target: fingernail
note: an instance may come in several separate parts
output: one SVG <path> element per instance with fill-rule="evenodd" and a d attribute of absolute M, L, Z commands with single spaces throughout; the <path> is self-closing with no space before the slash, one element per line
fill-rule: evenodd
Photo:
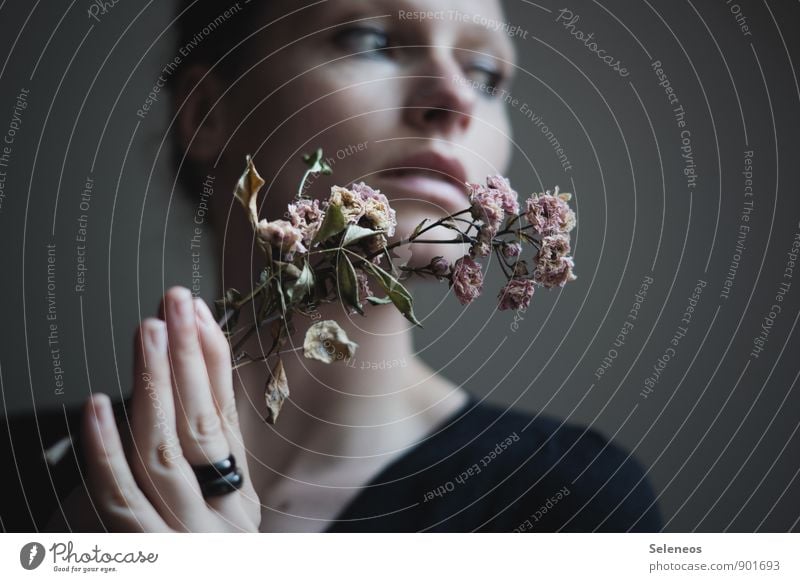
<path fill-rule="evenodd" d="M 199 322 L 204 325 L 209 326 L 216 323 L 205 301 L 198 297 L 194 299 L 195 310 L 198 317 Z"/>
<path fill-rule="evenodd" d="M 157 320 L 149 320 L 145 322 L 145 341 L 149 350 L 155 353 L 160 353 L 166 351 L 166 331 L 164 322 Z"/>
<path fill-rule="evenodd" d="M 92 399 L 92 406 L 94 414 L 100 426 L 107 426 L 110 418 L 110 399 L 106 394 L 100 393 L 96 393 Z"/>
<path fill-rule="evenodd" d="M 194 308 L 192 304 L 191 295 L 187 290 L 183 289 L 178 293 L 174 294 L 177 295 L 172 302 L 172 308 L 175 315 L 183 321 L 190 321 L 194 316 Z"/>

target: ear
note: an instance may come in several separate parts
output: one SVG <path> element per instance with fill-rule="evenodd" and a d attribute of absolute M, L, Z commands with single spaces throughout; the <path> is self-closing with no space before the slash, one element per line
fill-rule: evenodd
<path fill-rule="evenodd" d="M 189 160 L 200 163 L 214 162 L 225 142 L 227 131 L 225 100 L 218 101 L 224 90 L 224 84 L 217 74 L 203 64 L 193 64 L 179 76 L 174 94 L 174 107 L 177 112 L 176 126 L 180 143 Z"/>

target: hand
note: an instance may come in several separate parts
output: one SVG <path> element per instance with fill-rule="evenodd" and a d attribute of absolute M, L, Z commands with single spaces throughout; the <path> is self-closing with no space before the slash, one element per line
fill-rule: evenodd
<path fill-rule="evenodd" d="M 206 304 L 200 299 L 193 299 L 187 288 L 173 287 L 164 295 L 161 312 L 165 319 L 147 318 L 141 324 L 136 333 L 134 383 L 131 404 L 131 434 L 124 447 L 115 422 L 109 399 L 105 394 L 96 394 L 86 403 L 83 426 L 90 495 L 103 525 L 111 531 L 141 531 L 154 532 L 177 531 L 207 532 L 214 531 L 258 531 L 260 522 L 260 503 L 251 482 L 234 399 L 229 344 Z M 225 459 L 231 452 L 245 475 L 242 489 L 223 495 L 204 499 L 190 465 L 204 465 Z"/>

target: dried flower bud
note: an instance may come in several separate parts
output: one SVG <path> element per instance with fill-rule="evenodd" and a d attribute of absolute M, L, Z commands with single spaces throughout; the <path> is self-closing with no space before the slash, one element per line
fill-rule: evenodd
<path fill-rule="evenodd" d="M 491 254 L 492 247 L 489 243 L 478 240 L 470 247 L 470 252 L 471 256 L 476 257 L 485 257 Z"/>
<path fill-rule="evenodd" d="M 450 268 L 450 264 L 448 260 L 441 256 L 436 256 L 430 261 L 429 268 L 432 272 L 438 278 L 442 278 L 448 275 Z"/>
<path fill-rule="evenodd" d="M 519 256 L 522 248 L 520 243 L 514 242 L 503 244 L 502 251 L 505 258 L 511 258 Z"/>

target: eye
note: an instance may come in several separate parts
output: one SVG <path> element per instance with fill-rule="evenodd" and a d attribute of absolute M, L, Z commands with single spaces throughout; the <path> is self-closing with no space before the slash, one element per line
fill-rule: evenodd
<path fill-rule="evenodd" d="M 343 50 L 354 53 L 366 53 L 358 56 L 377 58 L 385 56 L 384 50 L 389 47 L 389 42 L 388 35 L 381 29 L 373 26 L 355 25 L 343 29 L 337 32 L 334 36 L 334 43 Z"/>
<path fill-rule="evenodd" d="M 499 68 L 487 63 L 476 63 L 469 67 L 466 72 L 474 88 L 488 98 L 495 98 L 497 97 L 505 79 L 505 75 Z"/>

